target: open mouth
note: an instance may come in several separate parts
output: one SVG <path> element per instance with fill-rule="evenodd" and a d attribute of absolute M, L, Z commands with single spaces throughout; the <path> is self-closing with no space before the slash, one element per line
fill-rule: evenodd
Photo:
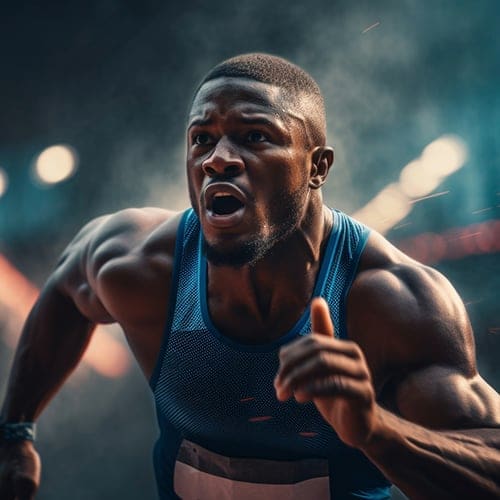
<path fill-rule="evenodd" d="M 227 193 L 221 192 L 222 193 L 217 193 L 213 196 L 211 206 L 211 210 L 214 215 L 227 215 L 231 214 L 235 212 L 244 206 L 242 202 L 239 199 L 232 195 Z"/>
<path fill-rule="evenodd" d="M 247 196 L 239 187 L 232 183 L 228 182 L 213 182 L 206 187 L 203 193 L 204 204 L 206 209 L 207 220 L 212 226 L 220 228 L 227 228 L 232 227 L 240 223 L 243 219 L 247 202 Z"/>

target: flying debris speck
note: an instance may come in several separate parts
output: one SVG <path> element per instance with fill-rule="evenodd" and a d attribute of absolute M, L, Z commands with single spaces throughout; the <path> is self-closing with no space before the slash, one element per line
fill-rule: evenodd
<path fill-rule="evenodd" d="M 483 213 L 489 211 L 493 209 L 493 207 L 489 207 L 481 209 L 480 209 L 473 211 L 472 210 L 472 214 L 478 214 Z"/>
<path fill-rule="evenodd" d="M 373 29 L 379 26 L 380 25 L 380 21 L 378 21 L 364 29 L 361 33 L 362 34 L 364 34 Z"/>
<path fill-rule="evenodd" d="M 433 198 L 449 194 L 449 192 L 451 191 L 447 190 L 445 191 L 444 191 L 421 197 L 419 198 L 413 199 L 410 203 L 414 204 L 415 203 L 432 198 Z"/>

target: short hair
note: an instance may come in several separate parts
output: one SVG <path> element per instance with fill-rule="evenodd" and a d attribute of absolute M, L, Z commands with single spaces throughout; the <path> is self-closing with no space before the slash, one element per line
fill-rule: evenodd
<path fill-rule="evenodd" d="M 262 53 L 250 53 L 236 56 L 223 61 L 214 67 L 203 77 L 194 94 L 195 97 L 206 82 L 222 77 L 245 78 L 280 87 L 283 91 L 287 99 L 291 99 L 303 112 L 310 138 L 317 145 L 324 145 L 326 140 L 326 115 L 323 97 L 319 86 L 309 73 L 298 66 L 283 58 L 274 55 Z"/>

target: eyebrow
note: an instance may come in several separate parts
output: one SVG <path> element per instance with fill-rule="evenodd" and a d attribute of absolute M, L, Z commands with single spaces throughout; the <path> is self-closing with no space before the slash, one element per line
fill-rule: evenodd
<path fill-rule="evenodd" d="M 280 125 L 280 120 L 275 121 L 271 119 L 264 116 L 241 116 L 239 119 L 242 123 L 259 125 L 259 124 L 263 125 L 272 126 L 271 127 Z"/>
<path fill-rule="evenodd" d="M 209 125 L 214 121 L 210 118 L 198 118 L 188 123 L 188 129 L 191 128 L 195 126 L 204 126 Z"/>
<path fill-rule="evenodd" d="M 238 116 L 238 121 L 245 124 L 256 125 L 264 125 L 272 127 L 282 127 L 281 120 L 278 116 L 278 120 L 273 120 L 264 116 Z M 197 118 L 188 124 L 188 129 L 197 126 L 201 127 L 210 125 L 214 120 L 211 118 Z"/>

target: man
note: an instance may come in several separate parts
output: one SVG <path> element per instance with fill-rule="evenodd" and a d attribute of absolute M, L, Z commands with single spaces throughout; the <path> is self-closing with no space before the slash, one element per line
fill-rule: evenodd
<path fill-rule="evenodd" d="M 219 64 L 206 76 L 193 97 L 187 132 L 187 171 L 192 209 L 179 214 L 157 209 L 132 209 L 96 219 L 84 227 L 65 251 L 28 318 L 17 351 L 2 412 L 1 498 L 31 498 L 39 482 L 40 464 L 31 440 L 32 423 L 81 358 L 96 323 L 119 323 L 155 395 L 161 434 L 153 454 L 160 498 L 388 498 L 388 478 L 412 498 L 497 498 L 500 494 L 500 399 L 476 371 L 472 331 L 463 304 L 443 276 L 405 256 L 379 235 L 341 213 L 324 207 L 320 191 L 333 161 L 333 150 L 325 145 L 326 130 L 323 101 L 317 84 L 300 68 L 272 55 L 242 55 Z"/>

